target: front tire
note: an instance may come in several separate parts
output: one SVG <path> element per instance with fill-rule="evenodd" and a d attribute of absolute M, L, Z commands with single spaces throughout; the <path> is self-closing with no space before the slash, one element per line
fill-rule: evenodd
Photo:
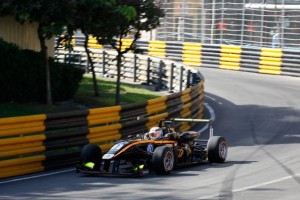
<path fill-rule="evenodd" d="M 98 171 L 100 170 L 100 166 L 102 159 L 102 153 L 101 149 L 98 145 L 92 144 L 87 144 L 82 148 L 80 156 L 80 165 L 84 166 L 87 163 L 92 163 L 95 165 L 90 169 L 94 171 Z"/>
<path fill-rule="evenodd" d="M 211 163 L 224 163 L 227 157 L 228 149 L 227 142 L 225 138 L 220 136 L 214 136 L 209 139 L 207 147 L 208 161 Z"/>
<path fill-rule="evenodd" d="M 174 154 L 171 148 L 166 146 L 158 146 L 154 151 L 152 159 L 152 166 L 155 172 L 160 175 L 170 174 L 174 167 Z"/>

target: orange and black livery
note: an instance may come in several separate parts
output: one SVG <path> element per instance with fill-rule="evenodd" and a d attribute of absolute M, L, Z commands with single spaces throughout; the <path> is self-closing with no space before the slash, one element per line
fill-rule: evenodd
<path fill-rule="evenodd" d="M 173 118 L 173 119 L 160 120 L 159 127 L 163 130 L 163 134 L 159 138 L 153 139 L 148 139 L 144 135 L 146 134 L 139 134 L 130 138 L 117 141 L 109 151 L 103 153 L 99 145 L 93 144 L 89 144 L 84 146 L 81 152 L 80 161 L 76 167 L 76 171 L 86 174 L 101 175 L 115 175 L 119 176 L 123 175 L 128 176 L 141 176 L 153 172 L 160 175 L 166 174 L 170 174 L 172 170 L 182 166 L 186 166 L 197 163 L 208 161 L 212 163 L 221 163 L 225 162 L 227 155 L 227 140 L 221 136 L 213 136 L 212 121 L 203 119 L 191 119 Z M 177 122 L 203 122 L 211 124 L 209 130 L 210 136 L 208 140 L 201 139 L 200 136 L 201 136 L 200 132 L 194 131 L 176 132 L 173 127 L 176 127 Z"/>

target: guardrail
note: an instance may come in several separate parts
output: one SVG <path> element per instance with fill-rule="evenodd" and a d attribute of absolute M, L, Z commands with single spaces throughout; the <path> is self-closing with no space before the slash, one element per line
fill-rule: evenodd
<path fill-rule="evenodd" d="M 181 62 L 186 65 L 201 67 L 207 67 L 252 72 L 277 75 L 300 76 L 300 55 L 297 51 L 274 48 L 243 47 L 230 45 L 203 44 L 197 43 L 164 42 L 162 41 L 137 41 L 137 47 L 150 56 L 152 56 L 171 59 L 177 62 Z M 82 46 L 83 37 L 75 37 L 75 47 Z M 91 38 L 90 45 L 94 48 L 104 48 L 104 47 L 96 44 L 96 40 Z M 132 40 L 124 38 L 123 43 L 130 45 Z"/>
<path fill-rule="evenodd" d="M 200 73 L 191 67 L 189 67 L 184 64 L 168 60 L 164 60 L 160 58 L 142 55 L 132 54 L 129 53 L 124 55 L 122 62 L 121 80 L 155 86 L 155 90 L 166 90 L 170 92 L 177 92 L 181 91 L 185 88 L 198 82 L 202 78 Z M 103 49 L 99 46 L 100 49 L 90 49 L 91 55 L 95 69 L 96 75 L 102 77 L 117 77 L 116 56 L 116 52 L 111 50 Z M 67 51 L 63 49 L 59 49 L 56 53 L 55 57 L 57 61 L 66 63 L 69 62 L 85 69 L 88 74 L 91 71 L 88 67 L 88 61 L 85 50 L 80 47 L 74 47 L 73 51 Z M 96 47 L 94 43 L 93 47 Z"/>
<path fill-rule="evenodd" d="M 114 141 L 129 135 L 138 134 L 148 131 L 150 127 L 157 126 L 159 121 L 166 118 L 202 118 L 204 114 L 204 108 L 203 104 L 204 98 L 204 80 L 198 72 L 197 81 L 193 83 L 190 82 L 191 76 L 182 79 L 180 83 L 170 83 L 175 79 L 176 73 L 169 73 L 174 76 L 166 78 L 166 85 L 170 88 L 179 88 L 179 92 L 153 99 L 143 102 L 132 104 L 68 112 L 4 118 L 0 118 L 0 178 L 3 178 L 61 168 L 69 166 L 74 166 L 78 161 L 81 147 L 86 144 L 92 143 L 100 145 L 103 150 L 107 150 L 112 146 Z M 135 73 L 131 73 L 130 79 L 133 80 L 145 81 L 150 80 L 145 76 L 141 75 L 144 70 L 142 61 L 137 68 Z M 182 122 L 175 125 L 177 129 L 184 131 L 193 128 L 196 123 Z M 112 73 L 112 67 L 105 67 L 97 73 L 106 72 L 102 74 Z M 181 72 L 189 70 L 183 66 L 180 66 Z M 98 58 L 98 52 L 95 52 L 94 61 Z M 149 65 L 147 69 L 153 71 Z M 134 71 L 128 66 L 130 72 Z M 181 84 L 185 82 L 186 88 Z M 154 63 L 162 63 L 162 60 Z M 131 75 L 136 73 L 136 77 Z M 133 64 L 137 60 L 133 60 Z"/>

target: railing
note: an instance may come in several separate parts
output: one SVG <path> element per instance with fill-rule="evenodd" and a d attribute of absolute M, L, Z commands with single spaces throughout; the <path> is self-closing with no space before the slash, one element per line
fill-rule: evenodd
<path fill-rule="evenodd" d="M 114 141 L 131 135 L 140 134 L 148 131 L 150 127 L 157 126 L 161 119 L 178 117 L 183 118 L 202 118 L 204 114 L 204 81 L 198 72 L 193 75 L 199 74 L 198 80 L 192 84 L 188 81 L 191 77 L 184 78 L 185 83 L 190 83 L 188 88 L 179 83 L 180 86 L 173 82 L 173 85 L 169 82 L 176 79 L 177 74 L 173 73 L 173 77 L 166 77 L 166 85 L 170 88 L 178 88 L 182 91 L 143 102 L 132 104 L 67 112 L 5 118 L 0 118 L 0 178 L 3 178 L 61 168 L 69 166 L 74 166 L 78 161 L 81 147 L 86 144 L 90 143 L 99 144 L 104 151 L 109 149 L 113 145 Z M 186 131 L 193 128 L 195 123 L 182 122 L 175 125 L 178 130 Z M 148 81 L 144 79 L 145 75 L 141 75 L 144 68 L 140 65 L 136 71 L 136 80 Z M 133 59 L 128 67 L 130 80 L 134 80 L 132 67 L 136 60 L 131 56 Z M 108 67 L 97 72 L 107 74 L 113 74 L 113 67 Z M 189 70 L 184 65 L 180 64 L 180 68 L 185 68 L 180 72 Z M 98 51 L 94 56 L 94 62 L 97 59 Z M 155 63 L 160 63 L 165 62 L 161 60 Z"/>
<path fill-rule="evenodd" d="M 165 57 L 165 53 L 162 56 L 161 51 L 166 52 L 164 48 L 159 49 L 154 46 L 152 48 L 150 42 L 150 48 L 146 50 L 146 46 L 142 48 L 151 56 L 147 56 L 138 54 L 125 54 L 122 63 L 121 78 L 122 80 L 154 86 L 156 90 L 166 90 L 170 92 L 178 92 L 191 85 L 198 82 L 202 78 L 199 72 L 191 67 L 174 61 L 162 59 L 154 56 L 158 56 Z M 113 78 L 117 76 L 116 57 L 116 52 L 108 49 L 102 49 L 102 46 L 93 43 L 89 46 L 93 46 L 94 48 L 90 50 L 92 56 L 96 74 L 101 77 L 109 77 Z M 63 50 L 56 51 L 56 60 L 60 62 L 69 62 L 85 69 L 87 73 L 91 73 L 89 67 L 85 50 L 77 44 L 71 52 Z M 127 41 L 131 40 L 124 40 Z"/>
<path fill-rule="evenodd" d="M 174 78 L 179 77 L 179 79 L 173 79 L 178 83 L 176 84 L 183 83 L 188 84 L 193 81 L 187 81 L 186 77 L 193 77 L 196 71 L 189 67 L 190 72 L 184 71 L 182 77 L 177 75 L 182 74 L 180 67 L 181 65 L 186 66 L 207 67 L 251 72 L 271 74 L 277 75 L 300 76 L 300 56 L 298 51 L 275 48 L 240 47 L 242 46 L 226 45 L 209 44 L 191 43 L 167 42 L 157 41 L 137 41 L 137 48 L 141 49 L 143 53 L 153 57 L 151 57 L 152 64 L 148 65 L 142 55 L 138 56 L 139 61 L 133 63 L 140 63 L 142 67 L 149 66 L 146 68 L 140 70 L 150 72 L 149 69 L 153 69 L 153 72 L 161 70 L 167 73 L 167 75 L 161 74 L 153 74 L 154 79 L 158 77 L 172 77 L 168 74 L 172 73 L 172 67 L 176 62 L 176 67 L 174 71 L 175 75 Z M 75 46 L 76 48 L 81 45 L 82 37 L 75 37 Z M 104 58 L 100 56 L 99 65 L 97 65 L 103 70 L 106 62 L 105 58 L 102 62 L 100 58 Z M 91 42 L 94 48 L 98 48 L 98 51 L 102 51 L 103 46 L 97 45 L 91 39 Z M 173 61 L 163 61 L 164 66 L 159 69 L 161 58 Z M 132 40 L 128 39 L 124 39 L 123 42 L 129 44 Z M 113 63 L 109 67 L 110 69 L 114 69 L 115 64 Z M 172 86 L 168 86 L 165 88 L 172 90 Z M 162 78 L 162 81 L 168 81 L 166 78 Z M 132 69 L 139 69 L 137 65 Z M 125 72 L 128 70 L 125 63 Z M 109 60 L 113 59 L 115 56 L 114 54 Z M 179 87 L 176 91 L 180 91 Z M 128 57 L 124 60 L 131 58 Z"/>

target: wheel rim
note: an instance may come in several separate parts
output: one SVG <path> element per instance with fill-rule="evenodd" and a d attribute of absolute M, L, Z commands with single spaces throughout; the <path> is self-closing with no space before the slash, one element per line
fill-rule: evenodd
<path fill-rule="evenodd" d="M 174 161 L 174 156 L 172 152 L 170 151 L 168 151 L 165 156 L 164 159 L 164 167 L 166 171 L 171 171 L 173 169 Z"/>
<path fill-rule="evenodd" d="M 226 141 L 222 141 L 219 145 L 219 155 L 222 159 L 226 159 L 227 155 L 227 145 Z"/>

